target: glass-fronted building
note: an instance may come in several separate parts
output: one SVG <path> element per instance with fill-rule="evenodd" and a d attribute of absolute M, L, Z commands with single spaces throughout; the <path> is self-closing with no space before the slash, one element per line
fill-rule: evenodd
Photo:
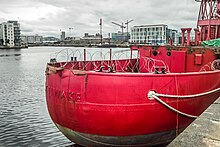
<path fill-rule="evenodd" d="M 112 38 L 111 36 L 112 41 L 122 41 L 122 38 L 124 42 L 125 42 L 129 41 L 130 37 L 130 33 L 128 31 L 128 35 L 127 32 L 124 32 L 123 35 L 123 39 L 122 36 L 122 32 L 118 31 L 120 32 L 114 33 L 111 34 Z"/>
<path fill-rule="evenodd" d="M 169 42 L 169 41 L 171 37 L 174 43 L 175 41 L 175 32 L 178 32 L 174 30 L 168 28 L 168 26 L 163 24 L 158 24 L 160 25 L 147 25 L 135 26 L 131 28 L 131 43 L 136 44 L 146 44 L 157 45 L 161 45 L 168 44 Z"/>

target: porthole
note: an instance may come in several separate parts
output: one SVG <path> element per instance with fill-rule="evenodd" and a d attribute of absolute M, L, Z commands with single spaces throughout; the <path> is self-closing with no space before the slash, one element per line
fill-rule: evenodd
<path fill-rule="evenodd" d="M 171 56 L 171 52 L 167 52 L 167 56 Z"/>
<path fill-rule="evenodd" d="M 157 51 L 153 51 L 152 54 L 155 56 L 157 56 L 158 52 L 157 54 Z"/>

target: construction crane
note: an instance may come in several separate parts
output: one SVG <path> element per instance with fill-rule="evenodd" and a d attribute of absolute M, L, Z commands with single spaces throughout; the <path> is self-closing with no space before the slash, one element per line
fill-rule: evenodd
<path fill-rule="evenodd" d="M 100 18 L 100 24 L 99 22 L 100 28 L 100 41 L 102 47 L 102 18 Z"/>
<path fill-rule="evenodd" d="M 113 22 L 112 23 L 118 26 L 122 29 L 122 43 L 124 40 L 124 28 L 126 28 L 123 23 L 121 25 L 117 23 Z"/>
<path fill-rule="evenodd" d="M 133 21 L 133 19 L 129 21 L 127 19 L 127 22 L 125 23 L 127 26 L 127 42 L 129 42 L 128 31 L 128 27 L 129 29 L 128 24 Z"/>
<path fill-rule="evenodd" d="M 198 46 L 198 44 L 203 41 L 208 41 L 208 40 L 220 38 L 220 0 L 195 0 L 196 2 L 200 2 L 200 7 L 197 24 L 197 28 L 195 30 L 195 42 Z"/>

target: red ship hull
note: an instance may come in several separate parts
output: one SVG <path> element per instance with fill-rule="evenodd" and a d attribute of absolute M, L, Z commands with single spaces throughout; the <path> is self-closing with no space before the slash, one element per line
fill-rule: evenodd
<path fill-rule="evenodd" d="M 121 72 L 123 69 L 116 66 L 116 72 L 95 72 L 94 62 L 84 62 L 86 61 L 67 63 L 63 69 L 64 63 L 48 64 L 46 80 L 46 95 L 48 110 L 53 121 L 63 134 L 72 141 L 80 145 L 87 146 L 149 146 L 169 143 L 191 123 L 196 118 L 193 116 L 198 116 L 214 102 L 220 95 L 220 70 L 200 72 L 194 72 L 216 58 L 216 56 L 213 52 L 208 50 L 204 52 L 203 61 L 200 65 L 196 64 L 201 59 L 191 60 L 196 57 L 200 49 L 187 55 L 187 47 L 172 51 L 164 47 L 156 48 L 158 54 L 155 56 L 153 47 L 143 47 L 138 49 L 140 50 L 140 58 L 136 60 L 131 59 L 127 65 L 139 69 L 139 73 L 129 72 Z M 161 59 L 168 65 L 171 72 L 156 74 L 157 71 L 149 72 L 148 69 L 153 69 L 150 64 L 147 68 L 141 68 L 146 56 L 156 60 Z M 156 99 L 149 96 L 149 91 L 153 91 L 157 93 L 179 96 L 178 98 L 159 97 L 162 101 L 173 109 L 171 109 Z M 122 60 L 119 62 L 123 64 L 129 60 Z M 173 66 L 179 61 L 180 67 Z M 101 65 L 108 61 L 95 63 Z M 186 98 L 180 98 L 185 95 L 192 97 Z M 123 66 L 124 69 L 128 70 L 128 66 Z M 117 62 L 111 61 L 111 65 Z M 181 67 L 183 61 L 184 68 Z M 170 51 L 172 55 L 167 54 Z"/>

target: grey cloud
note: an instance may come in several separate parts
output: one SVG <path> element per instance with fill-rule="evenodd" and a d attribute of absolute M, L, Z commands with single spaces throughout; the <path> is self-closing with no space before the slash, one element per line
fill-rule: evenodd
<path fill-rule="evenodd" d="M 68 28 L 73 27 L 74 35 L 81 36 L 84 32 L 95 33 L 99 32 L 99 19 L 102 18 L 103 20 L 103 30 L 104 34 L 108 34 L 110 32 L 115 32 L 121 29 L 110 22 L 114 21 L 119 23 L 124 22 L 127 20 L 134 19 L 130 26 L 136 25 L 151 24 L 156 24 L 160 23 L 167 24 L 175 29 L 180 29 L 180 27 L 195 27 L 198 12 L 199 4 L 191 0 L 152 0 L 154 1 L 146 0 L 134 0 L 130 1 L 126 0 L 81 0 L 83 1 L 75 0 L 37 0 L 33 1 L 27 0 L 8 0 L 1 0 L 0 10 L 0 14 L 6 12 L 10 13 L 10 10 L 13 9 L 25 7 L 40 7 L 43 5 L 49 6 L 53 6 L 57 8 L 60 8 L 64 11 L 51 12 L 35 21 L 21 20 L 22 29 L 24 33 L 31 30 L 33 31 L 33 34 L 39 34 L 46 35 L 55 34 L 56 36 L 60 35 L 60 29 L 65 30 L 68 34 Z M 8 18 L 0 19 L 1 20 L 5 20 Z"/>

